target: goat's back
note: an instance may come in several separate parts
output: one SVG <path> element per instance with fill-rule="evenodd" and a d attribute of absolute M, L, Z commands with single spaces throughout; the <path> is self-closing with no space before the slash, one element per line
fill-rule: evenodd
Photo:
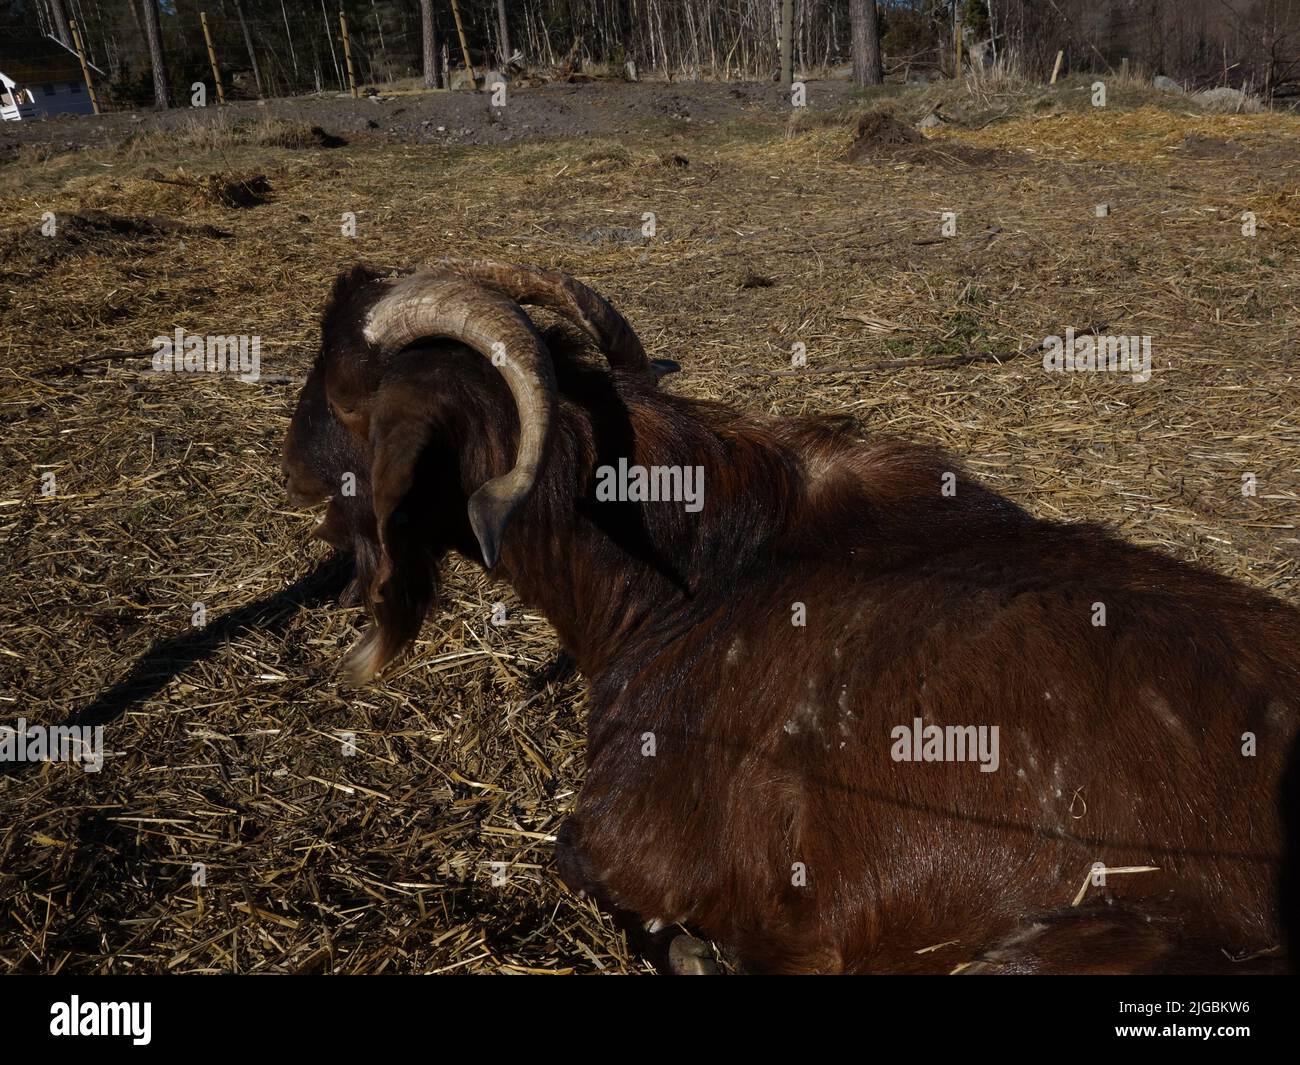
<path fill-rule="evenodd" d="M 610 670 L 621 691 L 594 676 L 588 777 L 581 806 L 584 846 L 611 875 L 610 886 L 624 904 L 644 914 L 688 922 L 775 965 L 866 969 L 960 934 L 970 946 L 1001 936 L 1031 913 L 1072 904 L 1093 865 L 1157 870 L 1111 875 L 1084 894 L 1170 912 L 1227 952 L 1255 950 L 1278 942 L 1277 891 L 1286 830 L 1277 795 L 1295 744 L 1300 703 L 1300 613 L 1264 595 L 1087 526 L 1041 523 L 968 481 L 960 508 L 916 491 L 917 476 L 942 469 L 937 453 L 892 444 L 849 448 L 808 478 L 804 519 L 740 585 L 726 589 L 713 612 L 663 648 L 634 644 Z M 983 773 L 977 761 L 901 761 L 897 731 L 926 725 L 998 728 L 998 766 Z"/>

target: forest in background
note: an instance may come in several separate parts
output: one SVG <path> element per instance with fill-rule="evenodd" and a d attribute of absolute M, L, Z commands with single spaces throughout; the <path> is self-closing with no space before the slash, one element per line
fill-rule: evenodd
<path fill-rule="evenodd" d="M 52 37 L 70 41 L 69 20 L 79 23 L 88 58 L 104 74 L 101 91 L 112 108 L 139 108 L 156 102 L 185 103 L 193 82 L 213 82 L 200 14 L 204 13 L 230 98 L 347 91 L 348 83 L 339 14 L 345 12 L 358 84 L 379 87 L 415 77 L 437 85 L 469 59 L 479 74 L 494 69 L 624 74 L 630 60 L 641 77 L 767 79 L 778 74 L 783 2 L 790 8 L 794 70 L 812 76 L 852 62 L 854 14 L 860 21 L 871 0 L 455 0 L 412 0 L 0 0 L 0 41 L 34 40 L 39 49 Z M 1068 71 L 1117 71 L 1124 58 L 1147 75 L 1163 74 L 1196 86 L 1228 84 L 1272 98 L 1300 95 L 1300 0 L 880 0 L 875 5 L 885 75 L 896 79 L 920 71 L 955 72 L 955 25 L 965 25 L 964 42 L 983 60 L 1009 56 L 1024 76 L 1046 79 L 1060 50 Z M 150 57 L 150 35 L 153 29 L 166 76 L 157 84 Z"/>

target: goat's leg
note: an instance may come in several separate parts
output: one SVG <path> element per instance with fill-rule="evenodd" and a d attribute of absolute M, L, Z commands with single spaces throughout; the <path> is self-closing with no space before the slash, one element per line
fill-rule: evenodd
<path fill-rule="evenodd" d="M 599 901 L 607 897 L 594 868 L 581 843 L 581 823 L 575 816 L 564 821 L 557 834 L 555 853 L 557 869 L 562 880 L 569 889 L 581 897 L 590 897 Z"/>
<path fill-rule="evenodd" d="M 715 975 L 719 973 L 719 968 L 712 949 L 708 943 L 685 932 L 676 932 L 669 941 L 667 949 L 667 961 L 669 969 L 674 975 Z"/>
<path fill-rule="evenodd" d="M 615 922 L 628 936 L 629 944 L 635 952 L 650 961 L 659 972 L 680 975 L 707 975 L 719 971 L 709 944 L 682 931 L 675 925 L 666 926 L 657 920 L 649 920 L 621 906 L 618 900 L 601 881 L 598 873 L 582 846 L 581 822 L 572 816 L 562 826 L 557 836 L 556 857 L 559 876 L 570 889 L 582 897 L 588 897 L 613 918 Z"/>

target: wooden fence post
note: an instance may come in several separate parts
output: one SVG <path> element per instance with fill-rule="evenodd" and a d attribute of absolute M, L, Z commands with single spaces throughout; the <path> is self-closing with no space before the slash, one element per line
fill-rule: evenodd
<path fill-rule="evenodd" d="M 955 51 L 955 78 L 959 80 L 962 76 L 964 21 L 962 10 L 959 5 L 954 5 L 954 29 Z"/>
<path fill-rule="evenodd" d="M 207 21 L 206 12 L 200 12 L 201 24 L 206 43 L 208 54 L 213 75 L 219 104 L 225 104 L 224 90 L 216 52 Z"/>
<path fill-rule="evenodd" d="M 1063 62 L 1064 55 L 1064 51 L 1061 50 L 1057 53 L 1050 81 L 1050 84 L 1055 85 Z"/>
<path fill-rule="evenodd" d="M 470 81 L 470 89 L 476 89 L 476 76 L 469 52 L 457 0 L 451 0 L 451 6 L 466 67 Z"/>
<path fill-rule="evenodd" d="M 340 8 L 339 16 L 341 25 L 342 37 L 350 90 L 352 95 L 355 99 L 358 94 L 347 23 L 345 12 Z"/>
<path fill-rule="evenodd" d="M 101 111 L 96 91 L 85 55 L 79 29 L 75 19 L 69 19 L 70 30 L 92 105 L 94 114 L 99 115 Z"/>
<path fill-rule="evenodd" d="M 793 0 L 782 0 L 780 32 L 779 38 L 781 87 L 788 92 L 792 88 L 793 78 L 793 61 L 792 52 L 793 30 Z"/>

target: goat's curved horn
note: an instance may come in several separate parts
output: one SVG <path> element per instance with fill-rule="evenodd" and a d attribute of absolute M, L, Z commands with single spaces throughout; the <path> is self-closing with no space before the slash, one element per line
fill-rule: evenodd
<path fill-rule="evenodd" d="M 489 568 L 498 562 L 503 531 L 512 513 L 534 488 L 556 411 L 556 386 L 549 352 L 529 317 L 515 302 L 466 278 L 442 271 L 422 270 L 391 283 L 389 291 L 373 305 L 366 320 L 365 338 L 382 352 L 392 354 L 415 341 L 435 337 L 445 337 L 462 342 L 488 358 L 506 381 L 517 408 L 520 430 L 515 466 L 507 473 L 489 481 L 472 494 L 468 506 L 470 522 Z"/>
<path fill-rule="evenodd" d="M 612 366 L 634 370 L 648 370 L 648 361 L 640 339 L 625 318 L 599 293 L 565 273 L 490 260 L 475 259 L 469 260 L 442 259 L 436 265 L 469 278 L 522 304 L 540 306 L 564 316 L 582 328 L 591 336 Z"/>

